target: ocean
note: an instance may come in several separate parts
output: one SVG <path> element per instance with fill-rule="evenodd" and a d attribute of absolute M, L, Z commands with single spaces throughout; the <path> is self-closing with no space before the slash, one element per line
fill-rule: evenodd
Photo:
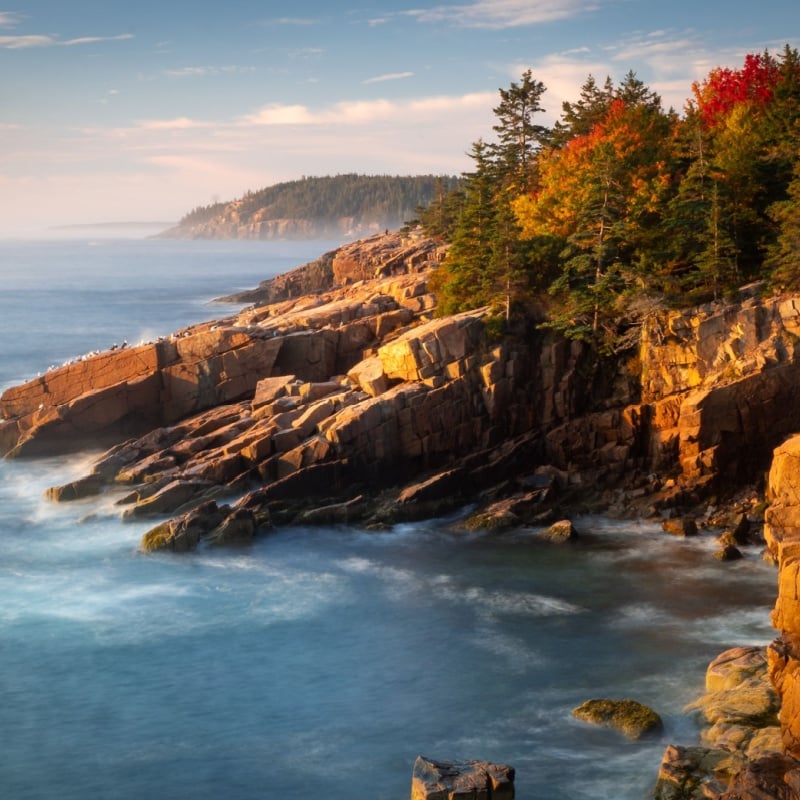
<path fill-rule="evenodd" d="M 685 540 L 668 537 L 655 523 L 576 519 L 582 537 L 575 546 L 542 546 L 534 529 L 464 534 L 450 517 L 373 533 L 349 527 L 276 529 L 264 534 L 250 547 L 183 554 L 142 554 L 137 544 L 153 522 L 121 522 L 112 495 L 60 506 L 43 499 L 44 489 L 82 475 L 96 454 L 80 453 L 70 457 L 0 463 L 0 797 L 16 800 L 74 799 L 245 800 L 406 800 L 415 757 L 494 760 L 517 768 L 517 800 L 643 800 L 652 790 L 665 744 L 695 744 L 697 725 L 681 709 L 702 692 L 706 664 L 728 646 L 768 643 L 776 575 L 752 547 L 739 562 L 719 563 L 711 534 Z M 133 344 L 235 310 L 208 302 L 314 258 L 335 244 L 328 242 L 184 242 L 72 238 L 64 241 L 0 242 L 0 389 L 19 382 L 65 360 L 124 340 Z M 664 733 L 641 743 L 573 720 L 570 710 L 592 697 L 632 698 L 652 706 L 665 720 Z"/>

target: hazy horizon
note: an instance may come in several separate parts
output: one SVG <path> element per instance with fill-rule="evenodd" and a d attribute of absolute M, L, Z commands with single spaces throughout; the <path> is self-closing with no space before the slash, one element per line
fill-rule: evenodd
<path fill-rule="evenodd" d="M 210 2 L 158 4 L 150 0 L 131 5 L 26 0 L 14 11 L 0 11 L 0 62 L 13 81 L 5 86 L 0 115 L 0 236 L 25 236 L 59 226 L 180 218 L 192 209 L 305 175 L 360 174 L 458 174 L 472 167 L 466 152 L 478 138 L 491 139 L 498 93 L 528 69 L 547 86 L 541 123 L 553 124 L 565 100 L 575 100 L 588 75 L 620 81 L 630 69 L 663 98 L 665 106 L 682 109 L 693 83 L 717 66 L 739 67 L 746 53 L 800 45 L 800 20 L 787 0 L 759 6 L 727 2 L 653 4 L 640 0 L 569 0 L 556 4 L 535 0 L 469 0 L 459 3 L 376 0 L 367 11 L 338 0 L 306 2 L 300 15 L 288 15 L 271 4 L 231 0 L 223 11 Z"/>

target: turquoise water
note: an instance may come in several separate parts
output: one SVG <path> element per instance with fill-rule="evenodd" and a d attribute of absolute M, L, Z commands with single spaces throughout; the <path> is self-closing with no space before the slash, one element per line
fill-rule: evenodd
<path fill-rule="evenodd" d="M 402 800 L 408 796 L 414 757 L 495 759 L 516 766 L 519 800 L 639 799 L 651 790 L 665 743 L 693 742 L 697 730 L 680 709 L 701 691 L 705 664 L 726 646 L 767 642 L 776 575 L 753 549 L 740 563 L 718 564 L 711 537 L 683 541 L 666 536 L 651 524 L 579 520 L 584 536 L 577 547 L 542 547 L 531 529 L 491 535 L 464 535 L 444 519 L 373 534 L 349 528 L 283 529 L 264 535 L 250 548 L 179 555 L 142 555 L 137 545 L 148 524 L 119 522 L 112 497 L 57 507 L 41 498 L 44 488 L 82 474 L 91 454 L 68 458 L 0 464 L 0 796 L 12 798 L 291 798 L 295 800 Z M 0 331 L 6 344 L 0 363 L 0 384 L 9 384 L 61 360 L 120 340 L 161 335 L 188 323 L 220 315 L 207 299 L 245 286 L 322 253 L 324 244 L 147 242 L 0 244 Z M 570 709 L 596 696 L 632 697 L 655 707 L 666 720 L 666 732 L 654 741 L 638 744 L 572 720 Z"/>

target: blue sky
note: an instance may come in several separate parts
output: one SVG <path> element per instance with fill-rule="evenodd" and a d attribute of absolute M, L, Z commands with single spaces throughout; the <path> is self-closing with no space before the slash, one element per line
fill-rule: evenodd
<path fill-rule="evenodd" d="M 192 208 L 300 176 L 348 172 L 397 174 L 458 173 L 471 167 L 466 153 L 478 138 L 490 139 L 498 88 L 506 88 L 528 68 L 546 85 L 544 123 L 556 120 L 563 100 L 574 100 L 587 75 L 618 80 L 630 69 L 677 109 L 681 109 L 693 82 L 718 65 L 739 66 L 746 53 L 800 46 L 800 13 L 795 0 L 764 0 L 760 3 L 712 0 L 461 0 L 453 3 L 400 0 L 290 2 L 151 0 L 15 0 L 0 11 L 0 235 L 29 235 L 53 225 L 138 220 L 175 220 Z"/>

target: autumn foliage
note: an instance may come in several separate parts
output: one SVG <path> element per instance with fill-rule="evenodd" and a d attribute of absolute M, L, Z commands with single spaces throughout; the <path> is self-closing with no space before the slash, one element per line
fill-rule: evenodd
<path fill-rule="evenodd" d="M 766 107 L 772 99 L 779 80 L 780 74 L 777 62 L 768 55 L 748 54 L 741 69 L 735 70 L 728 68 L 716 67 L 702 82 L 693 84 L 692 91 L 703 122 L 709 129 L 719 127 L 737 104 L 748 103 L 759 109 Z"/>
<path fill-rule="evenodd" d="M 480 142 L 473 147 L 474 172 L 465 174 L 461 190 L 423 212 L 422 221 L 446 218 L 451 222 L 436 231 L 453 242 L 450 254 L 434 280 L 445 312 L 478 305 L 492 305 L 508 319 L 514 310 L 547 307 L 546 324 L 574 337 L 591 339 L 606 349 L 620 346 L 642 307 L 717 298 L 747 282 L 762 279 L 772 288 L 800 287 L 800 265 L 796 248 L 800 200 L 800 62 L 797 51 L 787 46 L 777 58 L 769 53 L 748 55 L 740 68 L 717 67 L 693 87 L 682 115 L 663 108 L 660 98 L 631 72 L 616 86 L 608 78 L 602 86 L 590 75 L 575 103 L 564 103 L 562 117 L 552 130 L 534 123 L 546 88 L 526 72 L 522 82 L 501 93 L 497 144 Z"/>

